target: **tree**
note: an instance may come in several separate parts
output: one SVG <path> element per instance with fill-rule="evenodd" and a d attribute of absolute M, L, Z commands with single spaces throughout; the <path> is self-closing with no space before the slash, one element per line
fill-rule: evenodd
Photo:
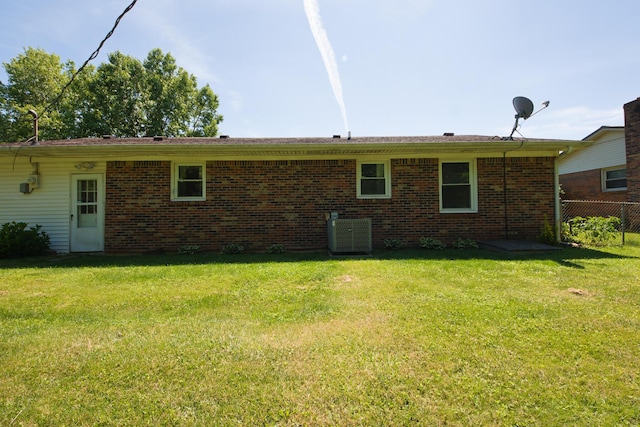
<path fill-rule="evenodd" d="M 108 56 L 109 63 L 102 64 L 98 67 L 94 77 L 90 79 L 88 83 L 90 100 L 81 120 L 88 132 L 87 136 L 93 137 L 108 134 L 120 137 L 137 137 L 145 135 L 144 129 L 146 120 L 145 105 L 148 101 L 145 81 L 146 77 L 144 69 L 140 61 L 132 57 L 116 52 Z"/>
<path fill-rule="evenodd" d="M 218 123 L 222 122 L 216 111 L 219 104 L 217 97 L 208 84 L 197 92 L 197 96 L 191 100 L 190 109 L 191 109 L 190 120 L 190 128 L 186 136 L 215 136 L 218 132 Z"/>
<path fill-rule="evenodd" d="M 93 111 L 92 97 L 90 85 L 95 77 L 95 68 L 91 65 L 87 65 L 80 74 L 77 75 L 61 100 L 55 106 L 60 112 L 62 117 L 63 125 L 59 138 L 78 138 L 93 135 L 95 126 L 87 120 L 87 112 Z M 76 72 L 75 67 L 71 66 L 67 72 L 70 79 Z"/>
<path fill-rule="evenodd" d="M 150 98 L 148 120 L 147 136 L 158 135 L 183 136 L 215 136 L 218 131 L 217 125 L 222 119 L 216 112 L 219 105 L 218 99 L 208 84 L 198 90 L 196 77 L 187 73 L 184 69 L 177 67 L 174 59 L 170 54 L 164 55 L 160 49 L 154 49 L 149 54 L 143 65 L 147 74 L 148 91 Z"/>
<path fill-rule="evenodd" d="M 147 81 L 150 100 L 148 112 L 148 123 L 147 134 L 162 135 L 168 134 L 175 135 L 184 135 L 188 126 L 189 118 L 189 101 L 196 95 L 197 85 L 195 77 L 189 74 L 184 70 L 176 66 L 174 58 L 170 54 L 165 55 L 158 49 L 154 49 L 149 54 L 143 65 L 148 76 Z"/>
<path fill-rule="evenodd" d="M 8 134 L 10 121 L 7 110 L 8 104 L 5 94 L 5 85 L 0 81 L 0 142 L 8 140 Z"/>
<path fill-rule="evenodd" d="M 110 54 L 106 63 L 99 66 L 94 78 L 89 82 L 89 92 L 93 98 L 89 104 L 91 108 L 83 113 L 85 127 L 90 136 L 109 134 L 122 137 L 133 137 L 163 135 L 168 137 L 189 136 L 215 136 L 218 131 L 217 125 L 222 121 L 222 116 L 217 115 L 218 99 L 209 86 L 198 89 L 196 77 L 177 65 L 174 58 L 169 54 L 165 54 L 159 49 L 152 49 L 144 62 L 117 52 Z"/>
<path fill-rule="evenodd" d="M 2 130 L 0 136 L 3 141 L 23 141 L 33 136 L 33 118 L 28 112 L 32 110 L 38 113 L 42 113 L 61 91 L 70 79 L 67 71 L 74 66 L 70 63 L 62 64 L 59 57 L 54 54 L 50 54 L 41 49 L 27 48 L 23 54 L 19 55 L 8 63 L 3 64 L 8 76 L 8 84 L 0 86 L 0 126 Z M 63 129 L 63 121 L 59 111 L 54 110 L 38 119 L 41 138 L 57 138 L 61 136 L 59 132 Z"/>
<path fill-rule="evenodd" d="M 219 104 L 217 96 L 208 85 L 198 89 L 196 77 L 177 65 L 174 58 L 158 49 L 151 50 L 144 62 L 118 52 L 110 53 L 107 62 L 96 67 L 88 66 L 66 87 L 76 73 L 75 64 L 70 61 L 62 65 L 59 57 L 39 49 L 27 48 L 24 53 L 5 65 L 9 79 L 7 85 L 0 84 L 0 141 L 24 141 L 33 134 L 31 116 L 25 116 L 30 108 L 40 113 L 39 124 L 42 139 L 59 139 L 85 137 L 95 137 L 106 134 L 122 137 L 135 137 L 161 135 L 170 137 L 183 136 L 216 136 L 222 116 L 217 113 Z"/>

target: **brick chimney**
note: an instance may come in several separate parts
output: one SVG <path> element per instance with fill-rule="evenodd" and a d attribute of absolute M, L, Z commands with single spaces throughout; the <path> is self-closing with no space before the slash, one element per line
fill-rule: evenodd
<path fill-rule="evenodd" d="M 640 202 L 640 97 L 624 105 L 625 125 L 626 157 L 627 164 L 626 168 L 627 174 L 627 200 L 630 202 Z"/>

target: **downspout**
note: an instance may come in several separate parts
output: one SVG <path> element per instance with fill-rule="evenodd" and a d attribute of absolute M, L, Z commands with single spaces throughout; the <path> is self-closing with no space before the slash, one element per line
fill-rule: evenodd
<path fill-rule="evenodd" d="M 555 212 L 555 226 L 556 242 L 560 243 L 561 239 L 561 209 L 560 194 L 559 171 L 559 163 L 558 161 L 559 157 L 554 157 L 554 185 L 555 189 L 554 192 L 555 204 L 554 208 Z"/>
<path fill-rule="evenodd" d="M 507 178 L 506 155 L 506 150 L 503 154 L 503 196 L 504 216 L 505 236 L 505 240 L 509 240 L 509 228 L 508 207 L 507 184 Z"/>
<path fill-rule="evenodd" d="M 503 152 L 503 196 L 504 212 L 505 240 L 509 240 L 509 220 L 508 211 L 507 176 L 506 155 L 509 150 Z M 515 151 L 519 150 L 523 147 L 525 140 L 522 140 L 518 148 L 509 151 Z"/>
<path fill-rule="evenodd" d="M 556 240 L 559 244 L 561 241 L 562 219 L 562 208 L 560 194 L 559 169 L 559 160 L 561 156 L 565 156 L 573 151 L 573 146 L 568 146 L 566 150 L 561 152 L 554 160 L 554 183 L 555 189 L 554 193 L 555 201 L 554 211 L 555 217 L 555 228 Z"/>

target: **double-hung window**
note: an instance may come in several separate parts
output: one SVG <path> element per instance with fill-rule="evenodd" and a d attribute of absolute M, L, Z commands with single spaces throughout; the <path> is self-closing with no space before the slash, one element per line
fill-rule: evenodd
<path fill-rule="evenodd" d="M 206 169 L 204 164 L 182 163 L 174 163 L 172 174 L 172 200 L 177 201 L 192 201 L 205 200 L 206 196 L 206 186 L 205 171 Z"/>
<path fill-rule="evenodd" d="M 618 168 L 603 169 L 602 174 L 602 190 L 606 192 L 607 191 L 621 191 L 627 189 L 626 174 L 626 168 Z"/>
<path fill-rule="evenodd" d="M 441 161 L 440 166 L 440 208 L 441 212 L 477 212 L 476 161 Z"/>
<path fill-rule="evenodd" d="M 390 161 L 357 161 L 357 198 L 391 198 L 390 165 Z"/>

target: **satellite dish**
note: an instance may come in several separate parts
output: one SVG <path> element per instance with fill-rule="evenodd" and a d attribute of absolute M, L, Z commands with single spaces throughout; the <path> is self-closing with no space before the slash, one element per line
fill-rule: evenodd
<path fill-rule="evenodd" d="M 513 105 L 516 112 L 515 119 L 515 123 L 511 133 L 507 140 L 513 140 L 513 134 L 517 131 L 519 119 L 522 118 L 526 120 L 527 119 L 536 114 L 543 109 L 547 108 L 549 105 L 549 101 L 545 101 L 542 105 L 544 106 L 534 113 L 534 106 L 533 102 L 529 99 L 525 97 L 518 96 L 513 99 Z"/>
<path fill-rule="evenodd" d="M 517 114 L 516 118 L 521 118 L 528 119 L 532 115 L 534 108 L 533 102 L 529 99 L 525 97 L 518 96 L 513 99 L 513 104 L 515 111 L 516 109 Z"/>

